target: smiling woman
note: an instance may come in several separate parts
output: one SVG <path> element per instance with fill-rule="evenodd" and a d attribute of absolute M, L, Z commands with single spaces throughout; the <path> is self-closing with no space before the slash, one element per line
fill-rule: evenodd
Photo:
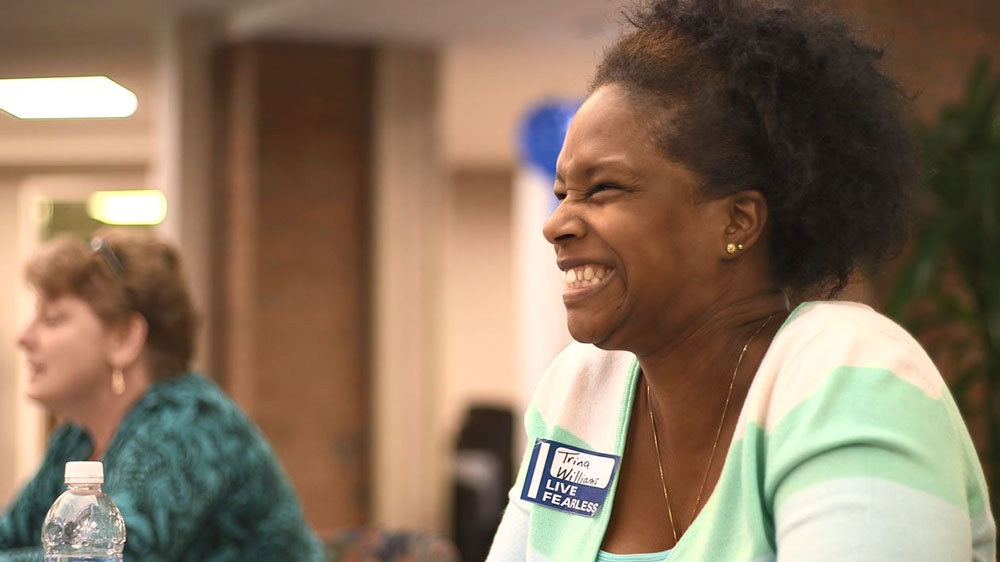
<path fill-rule="evenodd" d="M 726 242 L 719 233 L 714 241 L 708 233 L 711 227 L 722 225 L 728 218 L 727 200 L 702 201 L 697 177 L 682 165 L 667 160 L 642 132 L 644 116 L 634 110 L 623 88 L 612 85 L 596 90 L 581 107 L 570 128 L 559 161 L 554 192 L 561 203 L 545 224 L 543 234 L 557 249 L 557 265 L 571 277 L 589 270 L 602 272 L 602 283 L 568 287 L 563 295 L 571 335 L 577 340 L 617 350 L 628 339 L 637 352 L 655 347 L 664 318 L 660 311 L 670 310 L 679 322 L 691 314 L 684 309 L 699 306 L 702 299 L 692 299 L 693 292 L 715 293 L 705 283 L 719 278 L 709 270 L 717 264 L 717 249 Z M 752 194 L 748 193 L 740 204 L 751 204 Z"/>
<path fill-rule="evenodd" d="M 801 7 L 732 0 L 659 0 L 631 15 L 636 28 L 613 44 L 598 67 L 592 90 L 570 125 L 558 162 L 554 190 L 560 203 L 542 229 L 564 274 L 563 302 L 574 343 L 562 352 L 545 374 L 524 420 L 530 443 L 488 560 L 683 562 L 893 560 L 925 562 L 994 561 L 996 539 L 983 474 L 962 420 L 933 362 L 907 332 L 866 305 L 834 300 L 807 302 L 790 311 L 788 295 L 807 292 L 835 297 L 859 269 L 875 267 L 901 245 L 915 158 L 902 116 L 905 99 L 896 85 L 876 68 L 881 53 L 857 41 L 845 22 Z M 575 460 L 573 472 L 563 469 L 568 454 Z"/>

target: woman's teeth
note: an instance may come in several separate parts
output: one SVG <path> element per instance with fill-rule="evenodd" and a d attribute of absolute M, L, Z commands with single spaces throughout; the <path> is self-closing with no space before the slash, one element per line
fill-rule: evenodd
<path fill-rule="evenodd" d="M 574 289 L 601 284 L 610 274 L 613 268 L 597 265 L 587 265 L 569 269 L 563 272 L 563 281 L 567 289 Z"/>

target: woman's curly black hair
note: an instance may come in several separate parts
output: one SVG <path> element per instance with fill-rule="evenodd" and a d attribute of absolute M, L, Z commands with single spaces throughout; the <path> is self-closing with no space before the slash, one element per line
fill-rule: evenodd
<path fill-rule="evenodd" d="M 917 170 L 914 145 L 903 117 L 907 99 L 898 85 L 877 68 L 883 52 L 860 42 L 844 22 L 833 16 L 796 6 L 734 0 L 660 0 L 636 9 L 628 19 L 637 28 L 619 39 L 605 54 L 592 83 L 592 91 L 609 83 L 622 87 L 647 117 L 653 139 L 669 158 L 683 163 L 701 176 L 705 195 L 716 199 L 748 188 L 762 192 L 769 207 L 769 241 L 776 279 L 786 289 L 799 292 L 822 287 L 832 296 L 841 290 L 858 269 L 873 267 L 899 249 L 905 240 L 909 194 Z"/>

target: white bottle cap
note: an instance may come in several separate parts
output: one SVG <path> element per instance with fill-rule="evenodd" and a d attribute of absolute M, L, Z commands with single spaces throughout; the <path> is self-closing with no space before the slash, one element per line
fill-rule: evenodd
<path fill-rule="evenodd" d="M 104 480 L 103 463 L 98 461 L 72 461 L 65 464 L 65 484 L 102 484 Z"/>

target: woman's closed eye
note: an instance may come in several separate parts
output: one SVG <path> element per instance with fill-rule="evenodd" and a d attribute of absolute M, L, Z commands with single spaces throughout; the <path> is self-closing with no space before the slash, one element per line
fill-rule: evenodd
<path fill-rule="evenodd" d="M 61 323 L 65 319 L 65 315 L 61 313 L 45 313 L 40 316 L 41 323 L 46 326 L 55 326 Z"/>
<path fill-rule="evenodd" d="M 587 199 L 599 202 L 612 198 L 626 191 L 625 189 L 619 185 L 611 183 L 600 183 L 587 190 L 585 196 Z"/>
<path fill-rule="evenodd" d="M 623 191 L 623 188 L 615 184 L 607 183 L 600 183 L 588 189 L 583 193 L 581 198 L 589 200 L 596 198 L 603 199 L 617 192 Z M 567 198 L 567 191 L 555 191 L 554 194 L 557 200 L 562 201 Z"/>

